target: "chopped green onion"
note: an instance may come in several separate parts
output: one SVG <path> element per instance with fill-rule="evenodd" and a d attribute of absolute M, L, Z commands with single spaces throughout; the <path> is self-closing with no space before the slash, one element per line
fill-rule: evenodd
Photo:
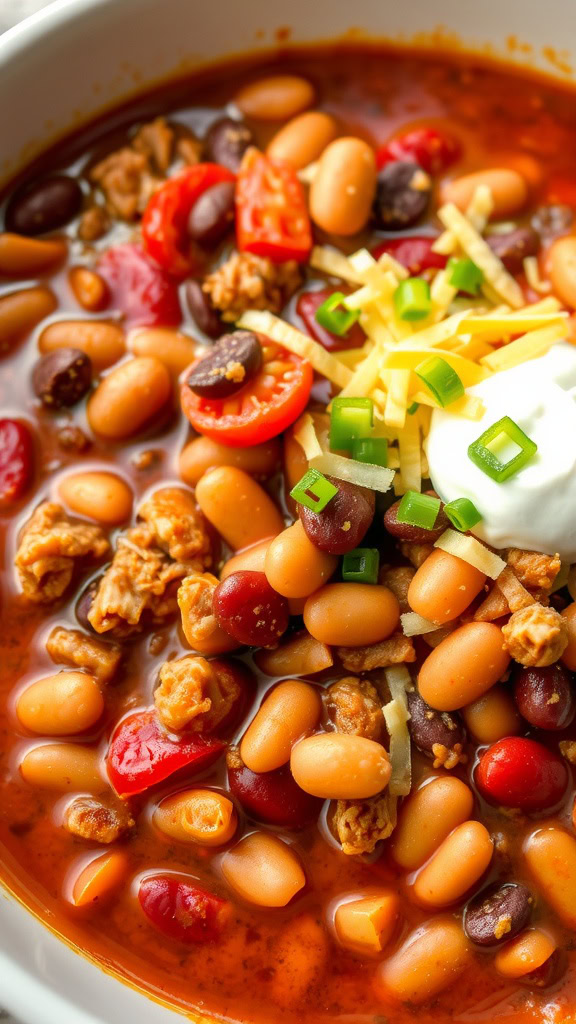
<path fill-rule="evenodd" d="M 475 441 L 468 447 L 468 458 L 486 474 L 498 483 L 504 482 L 524 467 L 536 453 L 537 446 L 510 417 L 504 416 L 490 427 Z"/>
<path fill-rule="evenodd" d="M 338 492 L 338 488 L 331 483 L 322 473 L 315 469 L 310 468 L 290 492 L 290 496 L 298 503 L 312 511 L 318 513 L 322 511 Z"/>
<path fill-rule="evenodd" d="M 431 312 L 431 299 L 429 283 L 423 278 L 413 277 L 401 281 L 394 293 L 393 297 L 395 312 L 399 320 L 414 321 L 425 318 Z"/>
<path fill-rule="evenodd" d="M 441 505 L 440 499 L 433 496 L 413 491 L 407 491 L 402 498 L 396 514 L 398 522 L 429 530 L 434 528 Z"/>
<path fill-rule="evenodd" d="M 407 409 L 407 414 L 410 415 L 414 415 L 417 411 L 419 408 L 419 403 L 417 402 L 413 402 Z"/>
<path fill-rule="evenodd" d="M 352 444 L 352 458 L 361 462 L 384 467 L 388 466 L 388 441 L 384 438 L 360 438 L 354 440 Z"/>
<path fill-rule="evenodd" d="M 445 407 L 464 395 L 464 387 L 460 378 L 456 372 L 447 361 L 438 356 L 430 356 L 415 368 L 415 373 L 424 383 L 441 406 Z"/>
<path fill-rule="evenodd" d="M 354 440 L 370 435 L 373 425 L 374 408 L 372 398 L 341 398 L 337 397 L 332 400 L 331 409 L 330 432 L 330 446 L 333 451 L 342 450 L 351 451 Z"/>
<path fill-rule="evenodd" d="M 484 280 L 484 275 L 482 271 L 472 260 L 467 258 L 461 259 L 451 258 L 448 262 L 447 266 L 448 276 L 448 282 L 459 291 L 471 295 L 477 295 Z"/>
<path fill-rule="evenodd" d="M 447 503 L 444 507 L 444 511 L 447 517 L 454 527 L 462 532 L 467 532 L 474 526 L 481 521 L 482 517 L 473 503 L 468 498 L 462 497 Z"/>
<path fill-rule="evenodd" d="M 348 310 L 345 308 L 340 308 L 346 296 L 340 292 L 335 292 L 326 299 L 317 309 L 315 314 L 315 318 L 318 323 L 327 330 L 340 337 L 344 336 L 357 321 L 360 315 L 360 310 Z"/>
<path fill-rule="evenodd" d="M 344 555 L 342 566 L 342 577 L 345 582 L 357 582 L 373 584 L 377 583 L 378 579 L 379 565 L 379 553 L 377 548 L 357 548 Z"/>

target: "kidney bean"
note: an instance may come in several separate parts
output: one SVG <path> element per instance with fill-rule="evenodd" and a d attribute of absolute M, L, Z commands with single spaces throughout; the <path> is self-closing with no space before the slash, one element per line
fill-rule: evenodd
<path fill-rule="evenodd" d="M 123 882 L 129 870 L 129 862 L 126 854 L 122 851 L 115 850 L 104 854 L 96 858 L 83 868 L 73 884 L 72 902 L 77 908 L 100 902 L 115 888 Z"/>
<path fill-rule="evenodd" d="M 313 731 L 319 722 L 322 707 L 319 690 L 304 681 L 288 680 L 277 685 L 266 698 L 245 733 L 240 746 L 240 755 L 243 761 L 251 771 L 259 773 L 268 772 L 280 767 L 289 761 L 292 748 L 297 740 L 304 735 Z"/>
<path fill-rule="evenodd" d="M 80 320 L 64 320 L 51 323 L 42 332 L 39 338 L 39 349 L 43 354 L 63 348 L 79 349 L 89 358 L 97 372 L 107 368 L 119 360 L 125 351 L 124 333 L 117 324 L 102 321 Z"/>
<path fill-rule="evenodd" d="M 472 622 L 459 627 L 447 637 L 428 655 L 420 670 L 418 684 L 422 698 L 434 708 L 443 711 L 457 710 L 477 699 L 501 679 L 511 659 L 504 647 L 501 630 L 494 623 Z"/>
<path fill-rule="evenodd" d="M 292 848 L 275 836 L 262 832 L 254 832 L 245 837 L 223 856 L 221 863 L 222 874 L 230 886 L 244 899 L 259 906 L 272 907 L 284 907 L 306 885 L 306 878 L 300 859 Z"/>
<path fill-rule="evenodd" d="M 131 516 L 133 495 L 129 486 L 121 477 L 113 473 L 92 471 L 72 474 L 63 478 L 58 485 L 58 495 L 73 513 L 93 519 L 106 525 L 116 525 L 125 521 Z"/>
<path fill-rule="evenodd" d="M 412 740 L 419 749 L 429 755 L 435 756 L 433 748 L 438 744 L 450 749 L 456 744 L 465 744 L 465 731 L 458 717 L 447 713 L 435 711 L 425 702 L 416 690 L 408 694 L 408 705 L 411 716 L 408 725 Z"/>
<path fill-rule="evenodd" d="M 506 737 L 492 745 L 481 757 L 475 772 L 475 782 L 482 795 L 492 803 L 507 807 L 518 808 L 527 813 L 543 811 L 557 804 L 564 794 L 568 781 L 568 772 L 566 764 L 560 757 L 538 742 L 522 737 Z"/>
<path fill-rule="evenodd" d="M 235 182 L 221 182 L 205 190 L 195 202 L 189 214 L 187 225 L 187 233 L 192 240 L 203 246 L 212 246 L 221 241 L 233 225 L 235 217 Z"/>
<path fill-rule="evenodd" d="M 363 229 L 368 221 L 376 186 L 376 167 L 374 153 L 371 147 L 361 139 L 349 137 L 335 140 L 327 146 L 319 160 L 317 172 L 312 182 L 309 199 L 310 213 L 313 221 L 326 232 L 346 236 L 355 234 Z"/>
<path fill-rule="evenodd" d="M 319 290 L 301 292 L 297 300 L 296 307 L 296 313 L 303 320 L 307 333 L 329 351 L 338 351 L 361 347 L 366 342 L 366 334 L 358 322 L 354 323 L 344 336 L 339 336 L 328 330 L 318 323 L 315 314 L 318 309 L 334 292 L 334 288 L 326 287 Z"/>
<path fill-rule="evenodd" d="M 466 784 L 455 776 L 441 776 L 431 780 L 409 796 L 401 805 L 397 827 L 393 834 L 391 849 L 392 857 L 396 864 L 408 871 L 420 867 L 438 848 L 453 829 L 469 819 L 473 808 L 473 793 Z"/>
<path fill-rule="evenodd" d="M 461 709 L 461 713 L 468 730 L 478 743 L 491 744 L 504 737 L 517 734 L 522 731 L 522 724 L 513 699 L 507 687 L 497 684 L 475 701 Z"/>
<path fill-rule="evenodd" d="M 76 299 L 83 308 L 91 312 L 97 312 L 106 308 L 110 299 L 108 286 L 102 277 L 95 271 L 83 266 L 77 266 L 70 269 L 68 276 L 69 283 Z"/>
<path fill-rule="evenodd" d="M 233 466 L 219 466 L 204 474 L 197 486 L 196 497 L 202 511 L 208 520 L 218 531 L 229 546 L 237 551 L 280 533 L 285 526 L 279 510 L 265 490 L 244 471 Z"/>
<path fill-rule="evenodd" d="M 93 633 L 95 632 L 88 618 L 88 614 L 97 591 L 102 577 L 100 576 L 86 585 L 81 592 L 76 602 L 74 610 L 75 617 L 80 625 L 89 632 Z"/>
<path fill-rule="evenodd" d="M 397 515 L 400 499 L 389 507 L 384 515 L 384 527 L 391 535 L 407 543 L 420 544 L 433 544 L 450 525 L 449 521 L 444 512 L 444 505 L 441 503 L 434 527 L 430 530 L 397 521 Z"/>
<path fill-rule="evenodd" d="M 515 674 L 514 696 L 519 712 L 528 723 L 537 728 L 548 730 L 560 730 L 566 728 L 572 721 L 576 712 L 576 696 L 571 674 L 559 662 L 550 666 L 538 668 L 534 667 L 517 667 Z"/>
<path fill-rule="evenodd" d="M 124 243 L 107 248 L 98 259 L 97 270 L 106 282 L 110 292 L 110 306 L 123 314 L 125 327 L 158 325 L 163 327 L 178 326 L 182 319 L 177 284 L 139 244 Z"/>
<path fill-rule="evenodd" d="M 83 672 L 65 671 L 40 679 L 25 689 L 18 699 L 16 707 L 17 716 L 22 725 L 31 732 L 51 736 L 64 736 L 82 732 L 94 725 L 101 718 L 104 708 L 104 702 L 99 684 L 94 677 Z"/>
<path fill-rule="evenodd" d="M 492 251 L 502 262 L 510 274 L 519 274 L 523 268 L 523 261 L 526 257 L 538 255 L 540 247 L 540 238 L 534 229 L 529 227 L 521 227 L 509 232 L 495 232 L 486 236 L 486 241 Z"/>
<path fill-rule="evenodd" d="M 365 737 L 351 734 L 331 732 L 318 734 L 301 739 L 292 749 L 290 760 L 291 771 L 298 785 L 309 794 L 325 799 L 345 800 L 350 799 L 365 799 L 382 791 L 390 780 L 391 768 L 387 752 L 381 744 Z"/>
<path fill-rule="evenodd" d="M 273 590 L 263 572 L 241 571 L 233 574 L 219 584 L 214 593 L 214 612 L 221 627 L 231 636 L 240 643 L 249 646 L 268 646 L 274 644 L 287 628 L 289 620 L 289 611 L 286 599 Z"/>
<path fill-rule="evenodd" d="M 166 405 L 171 393 L 171 380 L 165 365 L 153 357 L 136 357 L 120 365 L 104 378 L 90 397 L 87 408 L 88 421 L 94 433 L 111 440 L 121 440 L 138 432 Z"/>
<path fill-rule="evenodd" d="M 245 152 L 254 142 L 253 135 L 250 129 L 241 121 L 226 117 L 215 121 L 210 127 L 205 139 L 206 156 L 208 160 L 219 164 L 236 173 L 240 166 Z"/>
<path fill-rule="evenodd" d="M 211 304 L 208 296 L 203 290 L 200 282 L 190 279 L 185 284 L 184 291 L 188 309 L 196 325 L 204 334 L 213 339 L 219 338 L 225 329 L 225 325 L 217 312 Z"/>
<path fill-rule="evenodd" d="M 50 288 L 39 286 L 10 293 L 0 296 L 0 356 L 8 351 L 28 334 L 40 321 L 53 312 L 57 306 L 57 299 Z"/>
<path fill-rule="evenodd" d="M 320 586 L 328 581 L 335 571 L 338 563 L 336 557 L 321 550 L 309 539 L 301 522 L 298 520 L 270 542 L 265 555 L 264 570 L 269 583 L 277 592 L 288 598 L 305 598 L 317 591 Z"/>
<path fill-rule="evenodd" d="M 417 276 L 427 269 L 445 269 L 447 262 L 448 256 L 433 251 L 433 246 L 439 236 L 412 236 L 388 239 L 377 244 L 371 251 L 376 260 L 384 253 L 388 253 L 409 271 L 410 275 Z"/>
<path fill-rule="evenodd" d="M 33 445 L 32 436 L 28 427 L 20 421 L 5 418 L 0 420 L 0 506 L 17 500 L 23 496 L 27 489 L 32 476 L 33 466 Z"/>
<path fill-rule="evenodd" d="M 332 115 L 319 111 L 311 111 L 295 117 L 276 133 L 269 143 L 266 152 L 271 159 L 281 161 L 289 164 L 296 170 L 302 169 L 318 159 L 328 144 L 334 140 L 338 132 L 337 123 Z"/>
<path fill-rule="evenodd" d="M 212 468 L 223 466 L 232 466 L 240 469 L 257 479 L 265 479 L 273 475 L 279 467 L 281 455 L 280 442 L 277 437 L 261 444 L 245 448 L 233 448 L 206 437 L 200 436 L 188 442 L 179 457 L 179 473 L 182 480 L 190 486 L 195 487 L 203 475 Z"/>
<path fill-rule="evenodd" d="M 286 120 L 306 109 L 314 102 L 314 89 L 310 82 L 300 76 L 284 74 L 262 78 L 242 87 L 234 98 L 235 105 L 246 115 L 257 120 Z"/>
<path fill-rule="evenodd" d="M 241 389 L 256 375 L 262 364 L 262 348 L 258 337 L 250 331 L 236 330 L 220 339 L 205 357 L 195 364 L 186 380 L 187 386 L 197 395 L 206 399 L 219 399 L 229 397 Z"/>
<path fill-rule="evenodd" d="M 398 230 L 409 227 L 416 223 L 426 210 L 431 194 L 431 180 L 424 170 L 417 164 L 412 162 L 397 161 L 388 164 L 379 172 L 377 181 L 376 194 L 373 206 L 373 216 L 376 226 L 384 230 Z"/>
<path fill-rule="evenodd" d="M 568 928 L 576 929 L 576 904 L 573 896 L 576 891 L 576 838 L 561 828 L 554 827 L 537 830 L 525 841 L 523 851 L 526 864 L 537 887 L 547 902 Z"/>
<path fill-rule="evenodd" d="M 469 944 L 459 923 L 450 917 L 438 917 L 430 920 L 408 936 L 398 950 L 379 965 L 375 978 L 376 995 L 389 1001 L 390 996 L 404 1003 L 417 1004 L 428 1002 L 453 983 L 471 964 L 471 953 Z"/>
<path fill-rule="evenodd" d="M 516 170 L 504 167 L 500 168 L 487 168 L 443 183 L 441 187 L 441 202 L 453 202 L 460 210 L 465 211 L 471 201 L 475 191 L 480 184 L 490 187 L 494 204 L 491 219 L 495 220 L 516 215 L 524 206 L 528 197 L 528 188 L 525 178 Z"/>
<path fill-rule="evenodd" d="M 524 931 L 502 947 L 495 956 L 494 965 L 498 973 L 509 979 L 519 979 L 539 969 L 553 954 L 556 948 L 555 943 L 549 934 L 537 928 L 531 928 Z"/>
<path fill-rule="evenodd" d="M 566 970 L 566 958 L 561 950 L 555 949 L 549 958 L 539 967 L 518 979 L 519 983 L 531 989 L 539 989 L 548 987 L 556 983 Z"/>
<path fill-rule="evenodd" d="M 470 820 L 458 826 L 443 842 L 417 876 L 413 886 L 413 894 L 418 903 L 425 907 L 437 908 L 449 905 L 462 898 L 484 873 L 490 864 L 493 854 L 493 842 L 485 826 L 478 821 Z"/>
<path fill-rule="evenodd" d="M 250 817 L 273 825 L 294 828 L 302 828 L 317 819 L 322 805 L 321 800 L 306 793 L 298 786 L 293 777 L 288 763 L 274 770 L 263 773 L 253 772 L 244 764 L 236 748 L 231 748 L 227 756 L 228 780 L 231 792 L 236 798 Z"/>
<path fill-rule="evenodd" d="M 304 623 L 310 634 L 322 643 L 350 647 L 369 645 L 379 642 L 393 633 L 399 621 L 399 607 L 397 599 L 389 589 L 383 586 L 358 583 L 335 583 L 326 585 L 308 598 L 304 607 Z"/>
<path fill-rule="evenodd" d="M 86 791 L 92 793 L 99 793 L 109 788 L 109 783 L 103 779 L 100 756 L 97 749 L 80 744 L 62 742 L 62 743 L 43 744 L 28 751 L 20 764 L 20 772 L 26 782 L 39 788 L 62 792 L 73 791 Z"/>
<path fill-rule="evenodd" d="M 195 943 L 214 942 L 218 940 L 230 916 L 231 904 L 197 885 L 195 879 L 186 880 L 171 875 L 167 877 L 160 876 L 146 877 L 140 882 L 138 894 L 139 903 L 145 915 L 158 930 L 172 939 L 185 943 Z"/>
<path fill-rule="evenodd" d="M 304 630 L 291 635 L 276 648 L 272 650 L 261 650 L 255 654 L 254 659 L 260 671 L 267 675 L 279 677 L 292 675 L 297 676 L 309 676 L 333 666 L 333 659 L 330 648 L 316 640 Z"/>
<path fill-rule="evenodd" d="M 61 348 L 42 356 L 35 364 L 32 374 L 33 391 L 47 408 L 58 408 L 72 406 L 82 399 L 90 388 L 92 380 L 92 366 L 89 357 L 79 349 L 69 348 Z"/>
<path fill-rule="evenodd" d="M 129 348 L 135 356 L 153 356 L 158 358 L 166 367 L 175 379 L 198 357 L 200 346 L 190 337 L 174 329 L 158 327 L 138 328 L 129 334 Z"/>
<path fill-rule="evenodd" d="M 31 186 L 20 188 L 13 194 L 7 206 L 5 216 L 5 225 L 7 231 L 29 236 L 37 235 L 63 227 L 79 214 L 83 197 L 81 188 L 76 179 L 63 174 L 58 174 L 35 183 Z"/>
<path fill-rule="evenodd" d="M 486 575 L 464 560 L 436 548 L 417 571 L 410 584 L 407 597 L 409 605 L 414 611 L 438 625 L 442 625 L 460 616 L 483 588 L 486 580 Z"/>
<path fill-rule="evenodd" d="M 54 270 L 65 260 L 67 253 L 67 245 L 65 241 L 53 239 L 47 240 L 40 240 L 7 232 L 0 234 L 0 274 L 8 276 L 25 277 Z"/>
<path fill-rule="evenodd" d="M 515 936 L 527 925 L 534 902 L 530 892 L 525 886 L 513 883 L 494 885 L 475 896 L 466 907 L 463 920 L 464 930 L 469 939 L 477 945 L 491 947 L 499 945 Z"/>
<path fill-rule="evenodd" d="M 532 227 L 547 244 L 559 236 L 570 232 L 574 219 L 574 212 L 570 206 L 558 204 L 544 205 L 537 208 L 531 220 Z"/>
<path fill-rule="evenodd" d="M 301 523 L 307 536 L 317 549 L 332 555 L 341 555 L 358 547 L 369 528 L 374 517 L 375 501 L 374 492 L 351 483 L 328 477 L 331 483 L 338 488 L 337 492 L 322 512 L 317 513 L 303 506 L 298 509 Z"/>

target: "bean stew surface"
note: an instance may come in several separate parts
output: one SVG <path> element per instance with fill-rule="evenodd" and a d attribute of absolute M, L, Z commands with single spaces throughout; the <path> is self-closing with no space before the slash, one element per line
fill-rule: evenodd
<path fill-rule="evenodd" d="M 215 69 L 124 106 L 47 153 L 0 199 L 0 528 L 4 554 L 0 575 L 0 878 L 40 919 L 108 969 L 187 1013 L 244 1024 L 564 1024 L 576 1020 L 576 534 L 546 532 L 576 515 L 556 499 L 576 471 L 560 467 L 563 445 L 545 415 L 576 382 L 574 314 L 576 310 L 576 132 L 573 90 L 469 58 L 329 47 Z M 469 474 L 451 484 L 452 446 L 464 445 Z M 528 409 L 533 368 L 541 361 L 541 411 Z M 547 530 L 530 545 L 524 534 L 541 516 Z M 512 533 L 495 522 L 501 509 L 512 514 Z"/>

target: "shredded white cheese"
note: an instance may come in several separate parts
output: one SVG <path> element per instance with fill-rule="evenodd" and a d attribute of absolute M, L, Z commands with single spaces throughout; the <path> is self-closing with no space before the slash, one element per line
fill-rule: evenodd
<path fill-rule="evenodd" d="M 434 631 L 438 629 L 438 625 L 432 622 L 415 612 L 407 612 L 400 616 L 403 632 L 405 636 L 410 637 L 417 635 L 422 635 Z"/>
<path fill-rule="evenodd" d="M 362 462 L 332 453 L 326 452 L 315 456 L 310 459 L 310 466 L 318 470 L 322 473 L 367 488 L 385 493 L 390 489 L 394 476 L 394 471 L 388 468 Z"/>
<path fill-rule="evenodd" d="M 496 579 L 506 567 L 506 562 L 483 545 L 473 536 L 465 535 L 454 530 L 448 528 L 435 543 L 434 546 L 466 561 L 492 579 Z"/>
<path fill-rule="evenodd" d="M 407 724 L 410 718 L 406 693 L 412 686 L 412 681 L 409 673 L 405 666 L 394 666 L 385 670 L 385 676 L 392 700 L 383 707 L 383 713 L 390 739 L 390 749 L 391 775 L 388 788 L 391 795 L 402 796 L 410 793 L 412 777 L 411 762 L 411 747 L 410 736 Z"/>

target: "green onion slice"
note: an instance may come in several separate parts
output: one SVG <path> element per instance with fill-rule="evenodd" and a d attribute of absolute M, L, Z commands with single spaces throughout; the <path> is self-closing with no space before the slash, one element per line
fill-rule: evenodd
<path fill-rule="evenodd" d="M 344 336 L 357 321 L 360 315 L 360 310 L 348 310 L 341 305 L 346 297 L 343 292 L 335 292 L 326 299 L 318 308 L 315 314 L 315 318 L 318 323 L 327 330 L 340 337 Z"/>
<path fill-rule="evenodd" d="M 290 492 L 290 496 L 298 503 L 312 511 L 318 513 L 322 511 L 338 492 L 338 488 L 334 485 L 318 470 L 310 468 Z"/>
<path fill-rule="evenodd" d="M 414 415 L 417 411 L 419 408 L 419 403 L 414 401 L 407 409 L 407 414 L 410 415 Z"/>
<path fill-rule="evenodd" d="M 463 292 L 469 295 L 477 295 L 484 280 L 484 275 L 482 271 L 472 260 L 467 258 L 463 259 L 450 258 L 447 265 L 448 282 L 459 291 Z"/>
<path fill-rule="evenodd" d="M 377 583 L 378 579 L 379 565 L 379 554 L 378 549 L 372 548 L 357 548 L 344 555 L 342 566 L 342 577 L 345 582 L 359 582 L 373 584 Z"/>
<path fill-rule="evenodd" d="M 388 463 L 388 441 L 384 438 L 367 438 L 363 438 L 355 439 L 352 444 L 352 458 L 358 461 L 378 466 L 387 467 Z"/>
<path fill-rule="evenodd" d="M 397 520 L 402 523 L 429 530 L 434 528 L 441 505 L 440 499 L 433 496 L 413 491 L 407 491 L 402 498 L 396 514 Z"/>
<path fill-rule="evenodd" d="M 409 321 L 415 321 L 425 318 L 431 312 L 431 299 L 429 283 L 423 278 L 411 277 L 400 282 L 394 293 L 393 297 L 395 312 L 398 319 Z"/>
<path fill-rule="evenodd" d="M 337 397 L 332 400 L 331 409 L 330 432 L 330 446 L 333 451 L 342 450 L 351 451 L 355 440 L 369 436 L 373 429 L 374 407 L 372 399 L 368 398 L 341 398 Z"/>
<path fill-rule="evenodd" d="M 445 504 L 444 511 L 448 519 L 456 529 L 462 532 L 467 532 L 474 526 L 481 521 L 482 517 L 473 502 L 467 498 L 461 497 Z"/>
<path fill-rule="evenodd" d="M 461 379 L 447 361 L 438 356 L 430 356 L 415 368 L 415 373 L 424 383 L 441 406 L 445 407 L 463 396 L 465 392 Z"/>
<path fill-rule="evenodd" d="M 490 427 L 475 441 L 468 447 L 468 456 L 473 463 L 492 479 L 499 483 L 504 482 L 522 469 L 533 458 L 538 447 L 510 417 L 504 416 Z"/>

